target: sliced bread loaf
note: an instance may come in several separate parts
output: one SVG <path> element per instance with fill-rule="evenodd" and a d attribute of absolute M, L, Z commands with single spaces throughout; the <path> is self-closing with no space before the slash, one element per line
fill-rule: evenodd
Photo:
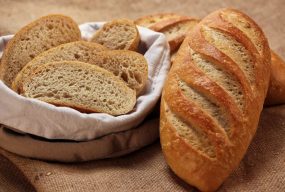
<path fill-rule="evenodd" d="M 32 75 L 23 82 L 23 90 L 22 95 L 30 98 L 34 98 L 59 106 L 65 106 L 77 109 L 82 112 L 98 112 L 107 113 L 113 115 L 119 115 L 128 113 L 132 110 L 136 102 L 136 98 L 135 91 L 131 89 L 121 80 L 106 70 L 97 66 L 77 61 L 63 61 L 59 62 L 54 62 L 42 65 L 35 69 Z"/>
<path fill-rule="evenodd" d="M 148 71 L 148 66 L 144 56 L 138 53 L 132 51 L 124 50 L 119 50 L 107 51 L 103 46 L 96 43 L 80 41 L 64 44 L 49 50 L 43 53 L 34 59 L 25 66 L 17 76 L 12 85 L 12 89 L 21 94 L 22 87 L 22 83 L 26 78 L 30 76 L 32 69 L 42 65 L 49 62 L 53 62 L 66 60 L 71 61 L 79 61 L 99 66 L 113 73 L 114 75 L 119 77 L 126 82 L 128 86 L 136 91 L 137 95 L 143 90 L 147 81 Z"/>
<path fill-rule="evenodd" d="M 23 28 L 18 32 L 15 35 L 8 43 L 3 55 L 0 68 L 0 78 L 9 86 L 10 86 L 15 77 L 20 70 L 30 61 L 39 54 L 51 48 L 61 44 L 79 40 L 81 35 L 80 36 L 80 31 L 76 23 L 69 17 L 61 15 L 47 15 L 49 16 L 42 17 L 31 23 Z"/>
<path fill-rule="evenodd" d="M 126 19 L 118 19 L 113 21 L 105 23 L 102 28 L 98 30 L 92 38 L 91 41 L 94 42 L 101 44 L 110 49 L 115 50 L 131 50 L 136 51 L 138 47 L 140 39 L 139 33 L 137 28 L 133 21 Z"/>

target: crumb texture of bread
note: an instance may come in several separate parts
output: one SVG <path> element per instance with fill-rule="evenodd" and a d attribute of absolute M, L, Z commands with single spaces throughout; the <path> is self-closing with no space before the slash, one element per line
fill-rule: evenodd
<path fill-rule="evenodd" d="M 118 19 L 105 23 L 102 28 L 97 31 L 92 38 L 91 41 L 94 42 L 101 44 L 108 48 L 112 50 L 130 50 L 137 51 L 140 40 L 140 36 L 138 30 L 136 26 L 132 20 L 124 19 Z"/>
<path fill-rule="evenodd" d="M 40 54 L 28 63 L 17 75 L 11 86 L 12 89 L 19 93 L 22 87 L 22 81 L 27 78 L 31 75 L 32 68 L 35 68 L 39 66 L 50 62 L 63 61 L 63 60 L 70 61 L 81 61 L 87 63 L 89 63 L 92 58 L 94 59 L 99 52 L 107 50 L 108 49 L 101 45 L 96 43 L 92 43 L 84 41 L 74 41 L 76 42 L 66 43 L 50 49 Z"/>
<path fill-rule="evenodd" d="M 267 39 L 257 24 L 249 17 L 237 10 L 231 9 L 222 9 L 208 15 L 189 32 L 175 56 L 174 60 L 164 87 L 161 101 L 160 134 L 160 140 L 165 159 L 175 174 L 191 185 L 202 191 L 215 191 L 240 163 L 256 131 L 269 83 L 270 77 L 270 51 Z"/>
<path fill-rule="evenodd" d="M 64 106 L 74 108 L 82 112 L 86 112 L 90 113 L 95 112 L 107 113 L 111 115 L 120 115 L 128 113 L 133 109 L 136 102 L 136 96 L 135 91 L 127 87 L 126 83 L 122 81 L 106 70 L 97 66 L 77 61 L 62 61 L 60 62 L 54 62 L 42 65 L 36 69 L 30 77 L 23 82 L 23 91 L 22 95 L 29 98 L 34 98 L 59 106 Z"/>
<path fill-rule="evenodd" d="M 49 15 L 40 18 L 29 24 L 16 33 L 14 37 L 9 41 L 2 58 L 0 72 L 0 78 L 4 81 L 6 85 L 11 86 L 12 82 L 20 70 L 30 61 L 38 55 L 43 52 L 51 48 L 61 44 L 79 40 L 81 38 L 80 31 L 76 23 L 69 17 L 61 15 Z"/>
<path fill-rule="evenodd" d="M 21 94 L 22 82 L 29 77 L 32 71 L 37 67 L 49 62 L 64 61 L 62 60 L 71 61 L 79 61 L 99 66 L 111 72 L 116 76 L 120 78 L 127 83 L 129 87 L 136 91 L 137 95 L 139 95 L 145 86 L 147 81 L 148 73 L 148 65 L 146 60 L 143 55 L 140 54 L 133 51 L 125 50 L 108 50 L 103 46 L 97 43 L 81 41 L 76 41 L 78 42 L 67 43 L 51 49 L 41 54 L 37 57 L 31 61 L 22 69 L 13 82 L 12 89 Z"/>

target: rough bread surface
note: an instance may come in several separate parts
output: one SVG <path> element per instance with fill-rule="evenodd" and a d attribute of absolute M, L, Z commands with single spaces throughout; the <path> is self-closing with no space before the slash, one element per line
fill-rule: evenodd
<path fill-rule="evenodd" d="M 39 54 L 51 48 L 61 44 L 79 40 L 80 38 L 80 31 L 76 23 L 69 17 L 61 15 L 47 15 L 49 16 L 42 17 L 26 26 L 16 33 L 14 37 L 9 41 L 2 58 L 0 69 L 0 77 L 9 87 L 17 74 L 25 65 Z"/>
<path fill-rule="evenodd" d="M 159 22 L 160 22 L 173 19 L 177 19 L 181 18 L 181 15 L 178 15 L 174 13 L 159 13 L 157 14 L 156 14 L 144 16 L 135 20 L 135 24 L 141 26 L 145 27 L 150 28 L 152 29 L 154 25 L 155 25 Z"/>
<path fill-rule="evenodd" d="M 186 182 L 202 191 L 215 191 L 239 164 L 245 153 L 256 131 L 269 83 L 270 75 L 270 51 L 267 39 L 257 24 L 245 14 L 233 9 L 222 9 L 208 15 L 188 33 L 176 55 L 166 81 L 161 100 L 160 137 L 163 153 L 168 164 L 175 173 Z"/>
<path fill-rule="evenodd" d="M 32 69 L 49 62 L 61 61 L 65 60 L 70 61 L 79 61 L 99 66 L 113 73 L 114 75 L 119 77 L 126 82 L 128 86 L 136 91 L 137 95 L 141 93 L 147 81 L 148 73 L 148 66 L 146 60 L 143 55 L 132 51 L 124 50 L 119 50 L 107 51 L 107 49 L 101 45 L 96 43 L 81 41 L 76 41 L 78 42 L 67 43 L 51 49 L 41 54 L 37 57 L 28 63 L 20 72 L 17 76 L 12 85 L 12 89 L 19 93 L 21 92 L 22 87 L 22 83 L 26 78 L 30 76 Z"/>
<path fill-rule="evenodd" d="M 198 19 L 173 13 L 159 13 L 161 14 L 150 15 L 140 18 L 135 21 L 136 24 L 141 26 L 146 27 L 155 31 L 163 33 L 167 38 L 167 40 L 170 46 L 171 52 L 171 54 L 175 53 L 175 52 L 179 47 L 184 39 L 186 35 L 195 25 L 199 23 L 200 20 Z"/>
<path fill-rule="evenodd" d="M 22 95 L 31 98 L 35 98 L 55 105 L 71 107 L 83 112 L 98 112 L 107 113 L 113 115 L 121 115 L 130 112 L 133 108 L 136 102 L 136 97 L 135 92 L 131 89 L 122 81 L 106 70 L 91 64 L 75 61 L 62 61 L 60 62 L 56 62 L 45 64 L 37 68 L 30 77 L 23 82 L 23 91 Z"/>
<path fill-rule="evenodd" d="M 126 19 L 119 19 L 108 22 L 99 30 L 98 30 L 92 38 L 91 41 L 94 42 L 101 44 L 112 50 L 137 50 L 139 44 L 140 38 L 138 30 L 136 26 L 133 21 Z"/>

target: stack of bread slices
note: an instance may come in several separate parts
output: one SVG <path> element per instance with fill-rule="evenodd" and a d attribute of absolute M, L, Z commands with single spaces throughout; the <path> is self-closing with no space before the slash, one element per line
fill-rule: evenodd
<path fill-rule="evenodd" d="M 95 112 L 106 113 L 113 115 L 119 115 L 126 114 L 132 111 L 135 105 L 137 96 L 141 94 L 146 84 L 148 72 L 148 65 L 143 55 L 137 52 L 140 39 L 137 27 L 132 21 L 125 19 L 119 19 L 106 23 L 101 29 L 97 31 L 89 42 L 82 40 L 78 26 L 71 18 L 61 15 L 49 15 L 38 19 L 21 29 L 9 42 L 3 54 L 0 67 L 0 78 L 5 84 L 21 95 L 29 98 L 33 98 L 59 106 L 64 106 L 73 108 L 82 112 L 91 113 Z"/>

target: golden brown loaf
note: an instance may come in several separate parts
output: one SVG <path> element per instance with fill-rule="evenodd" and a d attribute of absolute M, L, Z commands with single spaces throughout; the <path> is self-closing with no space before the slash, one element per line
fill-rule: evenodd
<path fill-rule="evenodd" d="M 61 61 L 57 62 L 53 62 L 41 65 L 39 67 L 32 69 L 33 73 L 28 78 L 23 81 L 23 91 L 21 94 L 26 97 L 38 99 L 58 106 L 64 106 L 74 108 L 82 112 L 98 112 L 107 113 L 113 115 L 119 115 L 128 113 L 132 110 L 136 102 L 136 96 L 135 91 L 131 89 L 121 80 L 110 72 L 97 66 L 77 61 Z"/>
<path fill-rule="evenodd" d="M 80 31 L 76 23 L 69 17 L 61 15 L 47 15 L 49 16 L 42 17 L 38 19 L 24 27 L 18 32 L 15 35 L 8 43 L 3 55 L 0 68 L 0 77 L 9 87 L 19 71 L 30 61 L 39 54 L 51 48 L 61 44 L 79 40 L 81 36 Z"/>
<path fill-rule="evenodd" d="M 144 16 L 135 20 L 135 24 L 137 25 L 151 29 L 155 31 L 157 31 L 166 26 L 170 23 L 172 23 L 185 17 L 186 16 L 179 15 L 175 13 L 160 13 L 156 14 Z M 164 22 L 165 21 L 167 22 Z"/>
<path fill-rule="evenodd" d="M 182 18 L 179 20 L 160 29 L 159 32 L 165 34 L 170 47 L 171 53 L 174 53 L 179 47 L 183 41 L 187 33 L 197 24 L 198 24 L 199 20 L 187 17 L 188 18 Z"/>
<path fill-rule="evenodd" d="M 166 35 L 171 51 L 171 63 L 174 60 L 177 50 L 186 36 L 187 31 L 191 30 L 199 21 L 199 19 L 193 19 L 193 17 L 183 16 L 173 13 L 169 14 L 165 13 L 161 13 L 159 14 L 151 15 L 140 18 L 136 20 L 136 24 L 142 25 L 156 31 L 164 33 Z M 272 62 L 271 69 L 271 77 L 267 97 L 266 95 L 265 105 L 267 106 L 281 104 L 285 104 L 285 62 L 277 55 L 272 51 L 271 57 L 272 57 L 271 64 Z"/>
<path fill-rule="evenodd" d="M 115 50 L 128 50 L 137 51 L 140 40 L 140 36 L 138 30 L 136 26 L 132 20 L 124 19 L 117 19 L 112 21 L 111 21 L 104 24 L 102 28 L 97 31 L 92 38 L 91 41 L 94 42 L 101 44 L 110 49 Z"/>
<path fill-rule="evenodd" d="M 211 14 L 205 18 L 187 35 L 178 52 L 168 76 L 163 92 L 161 104 L 160 134 L 162 149 L 166 160 L 172 170 L 185 181 L 203 191 L 215 191 L 238 165 L 245 153 L 255 133 L 268 87 L 270 74 L 270 51 L 267 40 L 262 31 L 252 19 L 237 10 L 229 9 L 222 9 Z"/>
<path fill-rule="evenodd" d="M 186 16 L 184 16 L 172 13 L 160 13 L 162 14 L 151 15 L 140 18 L 135 21 L 136 23 L 137 24 L 142 26 L 147 27 L 155 31 L 163 33 L 165 35 L 170 46 L 171 53 L 173 53 L 178 49 L 185 37 L 189 30 L 191 30 L 200 20 Z"/>
<path fill-rule="evenodd" d="M 265 105 L 271 105 L 284 104 L 285 102 L 285 62 L 275 53 L 271 49 L 271 72 L 270 83 L 268 91 L 265 102 Z"/>

